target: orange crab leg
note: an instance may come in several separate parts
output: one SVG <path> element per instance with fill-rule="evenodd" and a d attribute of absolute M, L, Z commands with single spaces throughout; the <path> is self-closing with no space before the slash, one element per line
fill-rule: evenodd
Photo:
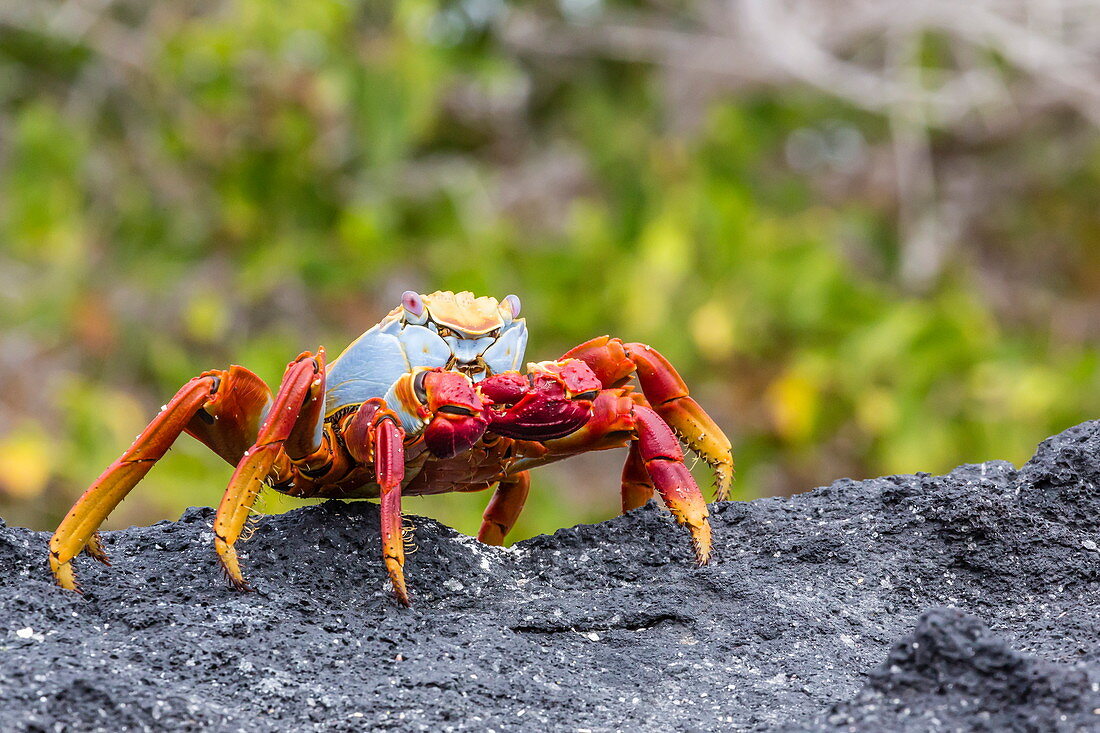
<path fill-rule="evenodd" d="M 696 483 L 685 465 L 680 444 L 672 429 L 655 410 L 644 403 L 644 399 L 620 387 L 601 391 L 592 402 L 592 416 L 585 426 L 564 437 L 542 442 L 545 452 L 521 458 L 510 465 L 510 471 L 523 471 L 575 454 L 588 451 L 630 446 L 623 482 L 623 511 L 641 506 L 651 495 L 655 488 L 679 524 L 686 525 L 691 535 L 697 562 L 701 565 L 709 561 L 711 534 L 706 503 Z"/>
<path fill-rule="evenodd" d="M 637 366 L 637 376 L 643 392 L 656 411 L 686 442 L 690 449 L 712 466 L 716 475 L 716 500 L 728 500 L 734 467 L 730 441 L 714 421 L 690 395 L 686 384 L 665 357 L 651 347 L 637 343 L 626 343 L 625 349 Z"/>
<path fill-rule="evenodd" d="M 734 466 L 730 441 L 714 421 L 690 395 L 687 385 L 666 358 L 653 348 L 641 343 L 624 343 L 620 339 L 602 336 L 581 344 L 565 354 L 565 358 L 576 358 L 586 362 L 606 387 L 621 386 L 635 373 L 646 399 L 660 415 L 686 443 L 690 449 L 711 465 L 716 475 L 716 500 L 726 500 L 729 495 Z"/>
<path fill-rule="evenodd" d="M 529 472 L 524 471 L 507 477 L 500 481 L 483 515 L 483 520 L 477 537 L 482 543 L 500 546 L 516 522 L 529 494 L 530 478 Z"/>
<path fill-rule="evenodd" d="M 103 472 L 74 505 L 50 540 L 50 567 L 60 586 L 73 590 L 78 590 L 71 562 L 82 549 L 95 559 L 107 563 L 108 559 L 96 532 L 107 516 L 167 451 L 185 430 L 234 464 L 254 437 L 261 413 L 270 398 L 270 391 L 260 378 L 243 367 L 233 366 L 226 370 L 207 371 L 185 384 L 150 423 L 123 455 Z"/>
<path fill-rule="evenodd" d="M 635 371 L 635 365 L 627 354 L 621 339 L 604 336 L 594 338 L 571 349 L 563 355 L 562 359 L 575 358 L 585 362 L 602 382 L 605 387 L 616 387 L 624 385 Z"/>
<path fill-rule="evenodd" d="M 708 562 L 711 548 L 711 531 L 706 503 L 697 485 L 684 463 L 679 443 L 672 431 L 656 412 L 645 406 L 635 405 L 632 412 L 636 422 L 638 453 L 653 484 L 678 523 L 686 525 L 691 535 L 697 563 L 702 566 Z"/>
<path fill-rule="evenodd" d="M 121 457 L 105 470 L 72 507 L 52 537 L 50 544 L 50 567 L 59 585 L 70 590 L 78 590 L 70 561 L 82 550 L 91 546 L 91 555 L 102 561 L 106 556 L 98 539 L 93 540 L 94 533 L 117 505 L 167 451 L 196 412 L 218 388 L 219 380 L 215 374 L 207 373 L 190 381 L 179 390 Z"/>
<path fill-rule="evenodd" d="M 185 432 L 201 442 L 233 466 L 239 462 L 244 453 L 255 441 L 265 410 L 270 404 L 272 397 L 270 389 L 259 377 L 244 367 L 232 364 L 227 371 L 217 373 L 221 380 L 217 392 L 197 411 L 184 428 Z"/>
<path fill-rule="evenodd" d="M 374 460 L 376 479 L 380 487 L 381 529 L 382 555 L 396 598 L 403 606 L 410 606 L 410 601 L 403 571 L 404 559 L 404 540 L 402 531 L 401 490 L 405 470 L 404 430 L 388 415 L 378 420 L 374 427 Z"/>
<path fill-rule="evenodd" d="M 324 386 L 324 351 L 322 347 L 315 357 L 307 351 L 288 365 L 280 387 L 253 446 L 246 451 L 237 466 L 220 503 L 214 522 L 215 547 L 221 563 L 232 584 L 241 591 L 250 589 L 241 572 L 234 545 L 242 532 L 254 502 L 279 457 L 284 454 L 283 444 L 305 430 L 314 432 L 314 427 L 299 419 L 303 415 L 320 414 L 311 406 L 323 398 Z"/>

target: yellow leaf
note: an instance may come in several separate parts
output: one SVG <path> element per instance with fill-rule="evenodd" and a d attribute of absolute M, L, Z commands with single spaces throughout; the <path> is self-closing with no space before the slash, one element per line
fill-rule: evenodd
<path fill-rule="evenodd" d="M 49 479 L 52 471 L 50 445 L 46 437 L 36 430 L 16 430 L 0 440 L 0 494 L 19 500 L 30 500 L 41 494 Z"/>
<path fill-rule="evenodd" d="M 697 310 L 691 320 L 691 331 L 694 339 L 700 350 L 709 358 L 716 361 L 730 356 L 734 347 L 734 328 L 728 309 L 716 301 L 710 301 Z"/>
<path fill-rule="evenodd" d="M 787 440 L 794 442 L 800 442 L 811 436 L 820 405 L 820 391 L 818 383 L 807 375 L 794 372 L 789 372 L 774 381 L 767 390 L 766 401 L 770 411 L 776 431 Z"/>
<path fill-rule="evenodd" d="M 888 389 L 870 387 L 861 392 L 856 403 L 856 419 L 861 429 L 870 436 L 877 437 L 893 429 L 897 424 L 900 417 L 899 410 L 896 399 Z"/>
<path fill-rule="evenodd" d="M 196 293 L 188 304 L 185 317 L 188 333 L 198 340 L 210 342 L 219 339 L 224 333 L 229 324 L 229 314 L 226 306 L 220 297 L 210 291 Z"/>

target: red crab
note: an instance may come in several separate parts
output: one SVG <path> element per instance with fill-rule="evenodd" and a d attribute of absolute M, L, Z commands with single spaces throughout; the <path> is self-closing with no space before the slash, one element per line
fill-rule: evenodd
<path fill-rule="evenodd" d="M 445 291 L 422 296 L 410 291 L 390 314 L 327 365 L 324 350 L 303 353 L 289 365 L 275 396 L 255 374 L 240 366 L 205 372 L 182 387 L 122 456 L 87 489 L 61 523 L 50 542 L 50 568 L 61 587 L 78 590 L 71 562 L 81 551 L 107 562 L 97 531 L 104 519 L 185 431 L 236 467 L 214 519 L 215 549 L 233 586 L 248 590 L 234 549 L 258 493 L 266 486 L 295 497 L 380 498 L 382 555 L 398 602 L 410 604 L 403 569 L 401 495 L 480 491 L 495 485 L 478 538 L 499 546 L 514 524 L 529 492 L 529 469 L 582 452 L 629 446 L 622 478 L 622 511 L 644 505 L 657 491 L 678 522 L 688 527 L 698 564 L 707 563 L 712 543 L 706 502 L 683 461 L 680 440 L 715 468 L 718 499 L 727 499 L 733 465 L 729 440 L 695 401 L 674 368 L 653 348 L 604 336 L 577 346 L 557 361 L 528 364 L 526 373 L 519 373 L 527 332 L 516 295 L 501 300 Z M 633 376 L 641 385 L 640 393 L 628 384 Z"/>

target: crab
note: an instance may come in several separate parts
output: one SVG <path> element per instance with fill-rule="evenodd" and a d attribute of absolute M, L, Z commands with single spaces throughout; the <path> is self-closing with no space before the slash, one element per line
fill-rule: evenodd
<path fill-rule="evenodd" d="M 214 545 L 221 566 L 234 587 L 249 591 L 235 547 L 263 487 L 301 498 L 380 499 L 382 557 L 397 602 L 410 605 L 405 575 L 401 496 L 494 490 L 477 537 L 486 544 L 501 545 L 520 514 L 528 494 L 531 468 L 588 451 L 628 447 L 621 485 L 622 512 L 642 506 L 657 492 L 677 522 L 688 529 L 697 564 L 707 564 L 712 547 L 707 505 L 684 460 L 681 442 L 712 466 L 716 476 L 716 499 L 728 498 L 734 463 L 728 438 L 691 396 L 676 370 L 652 347 L 605 336 L 582 343 L 556 360 L 529 364 L 520 372 L 528 335 L 517 295 L 497 299 L 443 291 L 422 295 L 408 290 L 397 307 L 328 363 L 324 349 L 302 353 L 288 365 L 276 393 L 244 366 L 207 371 L 187 382 L 127 449 L 78 499 L 49 541 L 49 565 L 59 586 L 79 592 L 72 563 L 81 551 L 105 563 L 109 562 L 97 530 L 104 520 L 185 431 L 235 467 L 213 521 Z"/>

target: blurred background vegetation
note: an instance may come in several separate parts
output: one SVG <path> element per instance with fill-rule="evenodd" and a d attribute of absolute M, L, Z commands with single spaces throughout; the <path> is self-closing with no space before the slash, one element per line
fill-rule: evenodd
<path fill-rule="evenodd" d="M 352 2 L 66 0 L 34 3 L 0 0 L 0 514 L 9 521 L 49 529 L 183 381 L 205 369 L 241 362 L 275 385 L 289 358 L 323 343 L 333 354 L 392 308 L 403 290 L 467 289 L 496 296 L 520 294 L 532 335 L 528 358 L 547 359 L 594 335 L 610 333 L 651 343 L 668 355 L 733 439 L 738 463 L 737 497 L 794 493 L 846 476 L 933 471 L 998 457 L 1022 463 L 1045 436 L 1100 414 L 1100 13 L 1091 2 L 872 2 L 713 0 L 563 0 L 509 5 L 500 0 Z M 621 454 L 589 456 L 540 470 L 516 538 L 615 514 Z M 186 437 L 112 516 L 110 528 L 174 517 L 187 505 L 217 503 L 231 468 Z M 408 499 L 407 508 L 474 532 L 487 495 Z M 268 512 L 292 505 L 272 495 Z"/>

